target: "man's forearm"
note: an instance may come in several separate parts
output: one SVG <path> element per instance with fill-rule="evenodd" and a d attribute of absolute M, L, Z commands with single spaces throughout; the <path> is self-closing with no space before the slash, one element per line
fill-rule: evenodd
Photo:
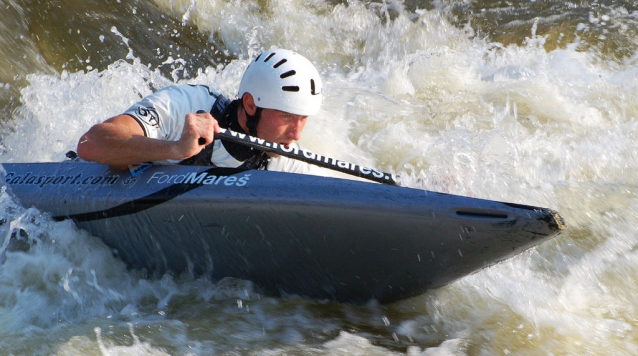
<path fill-rule="evenodd" d="M 106 122 L 94 126 L 81 138 L 78 144 L 77 150 L 80 157 L 85 160 L 115 166 L 126 166 L 132 164 L 151 161 L 158 161 L 170 159 L 179 159 L 181 158 L 177 151 L 175 142 L 149 138 L 133 132 L 122 126 Z"/>

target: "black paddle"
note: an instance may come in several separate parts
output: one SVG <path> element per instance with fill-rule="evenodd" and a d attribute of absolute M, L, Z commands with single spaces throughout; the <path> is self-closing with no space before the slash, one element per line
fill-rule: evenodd
<path fill-rule="evenodd" d="M 379 171 L 375 169 L 368 168 L 354 164 L 313 153 L 307 150 L 284 146 L 279 144 L 248 135 L 240 133 L 227 129 L 223 129 L 220 133 L 215 133 L 215 138 L 233 142 L 239 144 L 263 151 L 277 154 L 283 156 L 319 166 L 384 184 L 393 185 L 398 185 L 395 180 L 392 174 Z M 205 140 L 201 137 L 198 142 L 205 145 Z"/>

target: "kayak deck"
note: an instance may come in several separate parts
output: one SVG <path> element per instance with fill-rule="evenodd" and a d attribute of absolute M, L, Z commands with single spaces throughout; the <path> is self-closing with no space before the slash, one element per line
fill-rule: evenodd
<path fill-rule="evenodd" d="M 277 172 L 186 166 L 149 166 L 132 173 L 128 170 L 119 171 L 94 163 L 64 163 L 3 164 L 7 184 L 22 203 L 50 213 L 57 219 L 73 219 L 79 227 L 102 239 L 132 268 L 145 269 L 154 275 L 186 272 L 196 276 L 204 275 L 215 280 L 228 277 L 251 280 L 266 293 L 274 295 L 288 294 L 353 303 L 363 303 L 371 299 L 390 302 L 418 295 L 510 257 L 559 234 L 565 227 L 559 214 L 549 209 L 349 180 Z"/>

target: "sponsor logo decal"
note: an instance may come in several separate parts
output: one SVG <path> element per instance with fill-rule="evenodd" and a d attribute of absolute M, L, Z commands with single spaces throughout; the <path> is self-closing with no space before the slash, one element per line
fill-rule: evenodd
<path fill-rule="evenodd" d="M 190 184 L 234 186 L 241 187 L 248 184 L 251 174 L 247 173 L 240 177 L 234 175 L 226 176 L 221 175 L 219 176 L 205 172 L 192 172 L 184 174 L 176 174 L 170 175 L 163 172 L 155 172 L 147 181 L 147 183 L 166 184 Z"/>
<path fill-rule="evenodd" d="M 85 175 L 81 173 L 74 175 L 54 175 L 34 174 L 31 172 L 24 174 L 13 172 L 8 172 L 5 177 L 7 184 L 12 185 L 31 185 L 42 188 L 48 185 L 94 185 L 111 186 L 119 182 L 123 186 L 128 187 L 134 185 L 141 177 L 139 171 L 135 176 L 123 178 L 118 175 Z M 167 174 L 163 172 L 155 172 L 147 179 L 146 183 L 164 184 L 168 185 L 175 184 L 191 184 L 206 185 L 235 186 L 239 187 L 246 186 L 250 179 L 251 174 L 247 173 L 241 176 L 233 175 L 217 175 L 206 172 L 188 172 L 184 174 Z"/>
<path fill-rule="evenodd" d="M 130 178 L 123 179 L 121 183 L 122 186 L 125 187 L 130 187 L 134 185 L 137 181 L 137 177 L 128 177 Z"/>
<path fill-rule="evenodd" d="M 8 172 L 5 177 L 6 183 L 12 185 L 34 185 L 40 188 L 49 185 L 104 185 L 108 186 L 114 184 L 120 180 L 120 175 L 107 175 L 85 176 L 81 173 L 74 175 L 48 175 L 34 174 L 31 172 L 24 174 L 18 174 L 14 172 Z"/>

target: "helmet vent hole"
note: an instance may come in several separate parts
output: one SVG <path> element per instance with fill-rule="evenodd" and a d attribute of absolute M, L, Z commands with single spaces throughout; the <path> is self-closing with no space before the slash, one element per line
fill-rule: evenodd
<path fill-rule="evenodd" d="M 264 60 L 264 62 L 268 62 L 275 54 L 276 53 L 272 53 L 268 55 Z"/>
<path fill-rule="evenodd" d="M 283 86 L 282 89 L 283 91 L 292 92 L 299 92 L 299 87 L 297 86 Z"/>
<path fill-rule="evenodd" d="M 283 59 L 281 60 L 273 66 L 273 68 L 277 68 L 283 64 L 287 62 L 287 59 Z"/>
<path fill-rule="evenodd" d="M 315 85 L 315 81 L 312 79 L 310 79 L 311 94 L 313 95 L 317 95 L 319 93 L 316 93 Z"/>
<path fill-rule="evenodd" d="M 255 58 L 254 62 L 257 62 L 259 59 L 261 55 L 261 53 Z"/>
<path fill-rule="evenodd" d="M 282 79 L 292 76 L 296 74 L 296 72 L 295 70 L 291 70 L 289 71 L 284 73 L 280 75 L 281 80 Z"/>

